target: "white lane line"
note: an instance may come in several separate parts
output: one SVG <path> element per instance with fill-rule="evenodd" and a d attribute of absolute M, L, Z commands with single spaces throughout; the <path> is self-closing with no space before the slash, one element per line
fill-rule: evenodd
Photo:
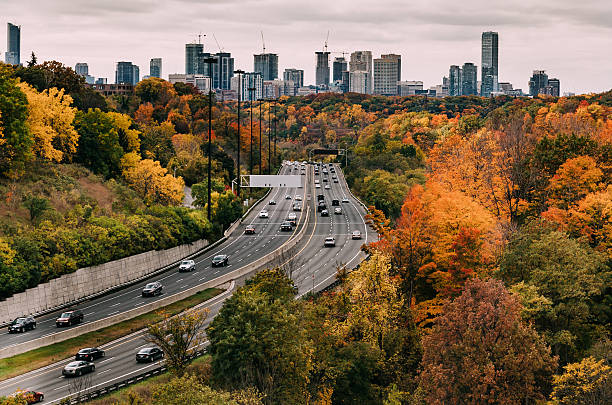
<path fill-rule="evenodd" d="M 108 358 L 98 363 L 99 364 L 100 364 L 104 363 L 113 359 L 115 357 L 112 357 Z"/>
<path fill-rule="evenodd" d="M 109 306 L 111 307 L 115 307 L 122 304 L 123 303 L 119 302 L 117 303 Z"/>
<path fill-rule="evenodd" d="M 95 314 L 95 312 L 92 312 L 84 314 L 84 316 L 88 316 L 94 314 Z"/>
<path fill-rule="evenodd" d="M 108 316 L 116 314 L 120 312 L 121 311 L 116 311 L 109 313 Z"/>
<path fill-rule="evenodd" d="M 54 391 L 62 389 L 70 386 L 70 384 L 68 384 L 58 387 L 54 388 Z"/>
<path fill-rule="evenodd" d="M 96 374 L 98 374 L 98 375 L 106 373 L 111 371 L 113 369 L 109 369 L 102 371 Z"/>

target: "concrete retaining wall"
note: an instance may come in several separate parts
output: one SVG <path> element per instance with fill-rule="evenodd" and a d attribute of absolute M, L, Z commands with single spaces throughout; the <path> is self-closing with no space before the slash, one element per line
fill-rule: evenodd
<path fill-rule="evenodd" d="M 92 296 L 145 277 L 159 269 L 175 263 L 207 246 L 208 242 L 204 239 L 195 242 L 160 251 L 150 251 L 99 265 L 80 269 L 73 273 L 62 276 L 13 296 L 0 303 L 0 324 L 8 322 L 17 317 L 29 314 L 39 314 Z"/>

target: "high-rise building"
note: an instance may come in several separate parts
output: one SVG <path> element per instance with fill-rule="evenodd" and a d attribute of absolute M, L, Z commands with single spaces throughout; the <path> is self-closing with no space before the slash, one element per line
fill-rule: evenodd
<path fill-rule="evenodd" d="M 231 79 L 234 74 L 234 59 L 231 55 L 231 53 L 225 52 L 220 52 L 214 55 L 217 59 L 217 64 L 213 66 L 213 77 L 212 75 L 214 89 L 229 90 L 230 88 Z"/>
<path fill-rule="evenodd" d="M 131 62 L 117 62 L 115 76 L 115 84 L 127 84 L 136 85 L 139 81 L 139 67 Z"/>
<path fill-rule="evenodd" d="M 560 80 L 556 78 L 552 78 L 548 79 L 548 85 L 546 88 L 547 91 L 546 94 L 556 97 L 559 97 L 561 93 L 560 90 Z"/>
<path fill-rule="evenodd" d="M 150 61 L 150 71 L 149 76 L 159 78 L 161 78 L 162 72 L 162 59 L 160 58 L 152 58 Z"/>
<path fill-rule="evenodd" d="M 303 87 L 304 83 L 304 70 L 292 68 L 289 68 L 284 70 L 283 76 L 283 80 L 286 81 L 293 81 L 296 87 Z"/>
<path fill-rule="evenodd" d="M 240 97 L 243 100 L 250 100 L 249 88 L 256 88 L 252 95 L 254 100 L 263 98 L 263 75 L 259 72 L 246 72 L 245 74 L 232 77 L 231 80 L 231 90 L 236 91 L 237 94 L 241 88 L 242 93 Z M 240 87 L 240 79 L 242 76 L 242 84 Z"/>
<path fill-rule="evenodd" d="M 367 86 L 365 93 L 368 94 L 373 94 L 373 85 L 372 74 L 373 70 L 372 63 L 372 55 L 371 51 L 356 51 L 351 53 L 349 67 L 350 73 L 360 71 L 366 72 L 367 78 L 366 80 Z M 349 88 L 357 88 L 351 85 L 349 83 Z M 352 74 L 350 79 L 352 81 Z"/>
<path fill-rule="evenodd" d="M 20 26 L 15 25 L 11 23 L 7 23 L 7 51 L 5 54 L 5 61 L 7 64 L 20 65 Z"/>
<path fill-rule="evenodd" d="M 332 76 L 333 82 L 340 81 L 342 81 L 342 72 L 347 71 L 348 69 L 348 63 L 344 57 L 336 57 L 333 62 L 332 67 L 333 74 Z"/>
<path fill-rule="evenodd" d="M 315 85 L 319 88 L 328 88 L 330 83 L 329 52 L 320 52 L 315 52 L 316 58 Z"/>
<path fill-rule="evenodd" d="M 398 82 L 401 81 L 401 56 L 394 54 L 388 54 L 386 55 L 381 55 L 381 58 L 374 59 L 374 94 L 393 96 L 398 94 Z"/>
<path fill-rule="evenodd" d="M 350 71 L 346 70 L 342 72 L 342 77 L 341 81 L 340 90 L 343 94 L 349 91 L 350 81 Z"/>
<path fill-rule="evenodd" d="M 371 74 L 364 70 L 358 70 L 349 72 L 349 92 L 359 93 L 364 94 L 369 94 L 368 91 L 370 87 Z"/>
<path fill-rule="evenodd" d="M 402 97 L 407 96 L 415 95 L 419 91 L 423 90 L 423 81 L 399 81 L 398 84 L 398 95 Z"/>
<path fill-rule="evenodd" d="M 541 89 L 544 89 L 548 84 L 548 76 L 545 72 L 545 70 L 534 70 L 532 76 L 528 82 L 529 88 L 529 96 L 536 96 L 541 93 Z"/>
<path fill-rule="evenodd" d="M 481 89 L 480 94 L 484 97 L 489 97 L 492 92 L 499 92 L 498 82 L 499 78 L 498 71 L 498 33 L 490 31 L 482 33 L 481 68 Z"/>
<path fill-rule="evenodd" d="M 477 75 L 477 67 L 474 63 L 467 62 L 463 64 L 461 71 L 462 80 L 461 83 L 462 90 L 461 95 L 478 95 L 477 88 L 478 84 Z"/>
<path fill-rule="evenodd" d="M 457 65 L 451 65 L 449 71 L 449 96 L 458 96 L 462 95 L 462 72 L 461 68 Z"/>
<path fill-rule="evenodd" d="M 208 93 L 210 89 L 211 81 L 210 77 L 199 74 L 169 74 L 169 82 L 173 84 L 179 82 L 193 85 L 196 88 L 202 93 Z"/>
<path fill-rule="evenodd" d="M 199 57 L 203 52 L 203 44 L 199 43 L 191 43 L 185 45 L 185 74 L 198 74 Z"/>
<path fill-rule="evenodd" d="M 254 54 L 254 72 L 262 73 L 263 76 L 263 80 L 274 80 L 278 78 L 278 55 L 271 53 L 264 53 L 260 54 Z"/>
<path fill-rule="evenodd" d="M 88 69 L 88 64 L 86 63 L 76 63 L 75 68 L 76 75 L 77 74 L 82 76 L 86 76 L 89 74 Z"/>

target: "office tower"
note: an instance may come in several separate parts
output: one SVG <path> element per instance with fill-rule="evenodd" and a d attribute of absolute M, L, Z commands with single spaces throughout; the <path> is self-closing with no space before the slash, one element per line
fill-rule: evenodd
<path fill-rule="evenodd" d="M 463 64 L 461 71 L 462 80 L 461 83 L 462 90 L 461 95 L 478 95 L 477 88 L 477 66 L 472 63 L 467 62 Z"/>
<path fill-rule="evenodd" d="M 318 51 L 320 52 L 315 52 L 316 58 L 316 62 L 315 83 L 317 87 L 325 88 L 329 88 L 330 78 L 329 55 L 331 53 L 324 51 L 325 52 Z"/>
<path fill-rule="evenodd" d="M 484 97 L 489 97 L 492 92 L 499 92 L 498 81 L 498 33 L 489 31 L 490 32 L 483 32 L 482 34 L 481 69 L 481 89 L 480 94 Z"/>
<path fill-rule="evenodd" d="M 372 63 L 372 55 L 371 51 L 356 51 L 351 53 L 349 65 L 349 70 L 351 73 L 361 71 L 366 72 L 367 77 L 366 79 L 367 87 L 365 93 L 368 94 L 372 94 L 373 90 L 373 85 L 372 74 L 373 70 Z M 349 88 L 358 88 L 359 86 L 353 87 L 353 85 L 349 83 Z M 352 74 L 350 79 L 352 81 Z"/>
<path fill-rule="evenodd" d="M 231 55 L 231 53 L 225 52 L 220 52 L 214 55 L 217 59 L 217 64 L 213 66 L 213 89 L 230 90 L 230 85 L 231 79 L 234 74 L 234 59 Z"/>
<path fill-rule="evenodd" d="M 296 87 L 303 87 L 304 83 L 304 70 L 292 68 L 289 68 L 284 70 L 283 76 L 283 80 L 286 81 L 292 81 L 294 82 Z"/>
<path fill-rule="evenodd" d="M 359 93 L 364 94 L 369 94 L 368 91 L 370 87 L 371 74 L 366 71 L 362 70 L 358 70 L 349 72 L 349 92 Z"/>
<path fill-rule="evenodd" d="M 270 53 L 264 53 L 260 54 L 254 54 L 254 72 L 262 73 L 263 77 L 263 80 L 274 80 L 278 78 L 278 55 Z"/>
<path fill-rule="evenodd" d="M 342 81 L 342 72 L 347 71 L 348 69 L 348 63 L 344 57 L 336 57 L 333 62 L 332 67 L 333 74 L 332 76 L 333 82 L 340 81 Z"/>
<path fill-rule="evenodd" d="M 449 71 L 449 96 L 458 96 L 462 95 L 462 73 L 461 68 L 457 65 L 451 65 Z"/>
<path fill-rule="evenodd" d="M 381 55 L 381 58 L 374 59 L 374 94 L 393 96 L 398 94 L 398 82 L 401 81 L 401 55 L 389 54 L 387 55 Z"/>
<path fill-rule="evenodd" d="M 541 93 L 541 89 L 545 88 L 548 84 L 548 76 L 544 70 L 534 70 L 532 76 L 528 82 L 529 88 L 529 96 L 536 96 Z"/>
<path fill-rule="evenodd" d="M 198 74 L 198 59 L 201 53 L 203 53 L 203 44 L 199 43 L 191 43 L 185 45 L 185 74 Z"/>
<path fill-rule="evenodd" d="M 242 90 L 241 99 L 244 100 L 250 100 L 249 88 L 253 87 L 255 90 L 253 93 L 253 98 L 254 100 L 263 98 L 263 75 L 259 72 L 246 72 L 245 74 L 232 77 L 231 80 L 231 90 L 236 91 L 237 95 L 240 88 Z M 242 86 L 240 86 L 240 79 L 242 76 Z"/>
<path fill-rule="evenodd" d="M 75 68 L 76 75 L 77 74 L 82 76 L 86 76 L 89 74 L 88 71 L 88 64 L 86 63 L 76 63 Z"/>
<path fill-rule="evenodd" d="M 559 97 L 561 93 L 560 90 L 560 80 L 556 78 L 552 78 L 548 79 L 548 86 L 546 87 L 547 91 L 547 94 L 555 97 Z"/>
<path fill-rule="evenodd" d="M 423 90 L 423 81 L 399 81 L 398 84 L 398 96 L 408 96 L 415 95 L 419 91 Z"/>
<path fill-rule="evenodd" d="M 350 81 L 350 71 L 346 70 L 342 72 L 342 75 L 340 89 L 342 93 L 346 93 L 349 91 Z"/>
<path fill-rule="evenodd" d="M 150 61 L 150 71 L 149 76 L 152 77 L 161 78 L 162 72 L 162 59 L 160 58 L 152 58 Z"/>
<path fill-rule="evenodd" d="M 139 81 L 139 67 L 131 63 L 133 62 L 117 62 L 115 76 L 115 84 L 129 84 L 136 85 Z"/>
<path fill-rule="evenodd" d="M 7 64 L 20 65 L 20 26 L 15 25 L 11 23 L 7 23 L 7 51 L 5 54 L 5 61 Z"/>

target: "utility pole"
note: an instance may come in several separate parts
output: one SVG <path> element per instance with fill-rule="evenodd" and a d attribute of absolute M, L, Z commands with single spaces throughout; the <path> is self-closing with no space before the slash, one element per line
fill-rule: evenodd
<path fill-rule="evenodd" d="M 240 177 L 241 173 L 240 156 L 241 152 L 240 127 L 241 123 L 240 118 L 240 105 L 242 93 L 242 82 L 243 76 L 245 72 L 242 70 L 237 70 L 233 72 L 239 76 L 238 106 L 237 107 L 238 133 L 237 148 L 238 149 L 237 154 L 237 196 L 240 197 L 241 186 Z"/>
<path fill-rule="evenodd" d="M 270 175 L 271 173 L 271 162 L 272 164 L 271 157 L 271 124 L 271 108 L 270 101 L 268 101 L 268 106 L 267 104 L 268 110 L 268 157 L 267 174 Z"/>
<path fill-rule="evenodd" d="M 212 82 L 212 76 L 209 86 L 209 115 L 208 138 L 208 176 L 207 199 L 207 217 L 210 223 L 212 221 L 211 202 L 211 184 L 212 180 L 211 176 L 212 168 L 212 149 L 211 145 L 212 133 L 212 105 L 213 101 Z M 207 58 L 203 61 L 208 64 L 209 72 L 211 72 L 212 66 L 213 63 L 217 63 L 217 58 Z"/>
<path fill-rule="evenodd" d="M 250 151 L 249 170 L 249 174 L 253 174 L 253 111 L 252 107 L 253 97 L 253 92 L 256 90 L 255 87 L 249 87 L 248 90 L 249 90 L 250 108 Z"/>
<path fill-rule="evenodd" d="M 276 129 L 277 115 L 277 111 L 276 104 L 277 100 L 275 98 L 274 103 L 274 113 L 275 111 L 274 118 L 274 160 L 276 163 L 277 159 L 277 155 L 276 144 L 277 138 Z"/>
<path fill-rule="evenodd" d="M 262 105 L 263 99 L 258 99 L 259 103 L 259 173 L 261 176 L 262 172 Z"/>

